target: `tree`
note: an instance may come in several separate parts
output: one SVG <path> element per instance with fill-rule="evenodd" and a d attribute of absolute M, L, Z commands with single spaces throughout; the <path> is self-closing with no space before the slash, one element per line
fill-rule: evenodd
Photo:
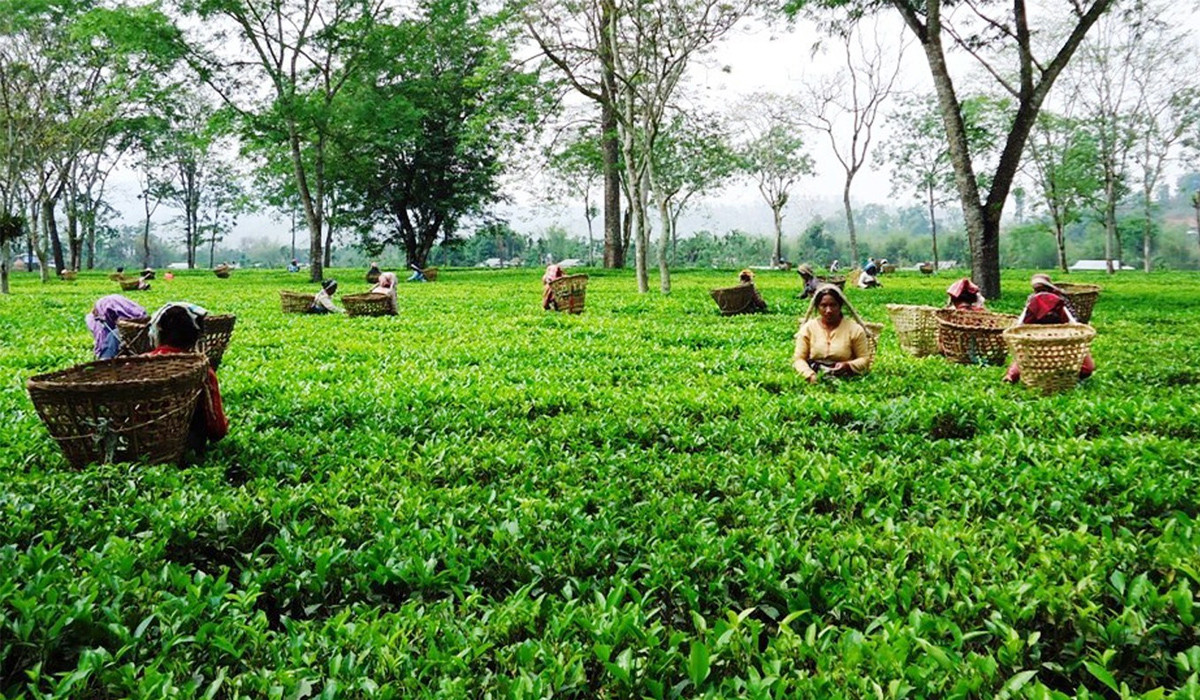
<path fill-rule="evenodd" d="M 948 0 L 787 0 L 785 6 L 795 10 L 808 5 L 849 9 L 845 15 L 852 20 L 866 13 L 889 9 L 897 12 L 923 49 L 934 82 L 971 247 L 973 276 L 988 298 L 1000 297 L 999 241 L 1001 217 L 1035 119 L 1054 84 L 1092 27 L 1115 0 L 1081 0 L 1070 2 L 1066 32 L 1054 42 L 1048 59 L 1035 56 L 1034 39 L 1026 0 L 1014 0 L 1006 7 L 1005 2 L 988 3 Z M 947 61 L 947 39 L 951 48 L 961 49 L 974 58 L 1003 91 L 1014 99 L 1004 143 L 984 197 L 977 179 L 960 98 Z M 1038 26 L 1051 26 L 1052 18 L 1034 19 Z M 1005 67 L 997 62 L 1002 59 L 1014 60 L 1016 65 Z"/>
<path fill-rule="evenodd" d="M 550 153 L 548 159 L 549 166 L 556 176 L 556 182 L 571 195 L 581 199 L 588 233 L 587 243 L 588 247 L 587 259 L 589 265 L 593 264 L 593 221 L 599 211 L 593 200 L 593 195 L 597 181 L 604 181 L 604 158 L 601 140 L 595 138 L 591 126 L 572 132 L 565 141 L 559 145 L 558 150 Z"/>
<path fill-rule="evenodd" d="M 773 212 L 775 236 L 771 259 L 777 263 L 782 256 L 782 210 L 789 200 L 791 189 L 802 176 L 814 174 L 813 160 L 805 151 L 805 144 L 799 130 L 770 114 L 774 109 L 778 115 L 787 112 L 786 103 L 761 94 L 751 99 L 766 109 L 753 116 L 746 123 L 752 136 L 738 148 L 740 170 L 755 182 L 761 195 Z"/>
<path fill-rule="evenodd" d="M 604 266 L 608 268 L 624 267 L 628 242 L 622 233 L 620 203 L 621 192 L 620 173 L 620 148 L 617 123 L 617 89 L 611 42 L 606 38 L 618 18 L 618 0 L 579 3 L 572 0 L 534 0 L 525 5 L 527 29 L 544 54 L 563 74 L 568 82 L 579 94 L 596 103 L 600 111 L 596 137 L 600 145 L 601 167 L 604 186 L 603 199 L 605 241 L 604 252 Z"/>
<path fill-rule="evenodd" d="M 655 146 L 690 62 L 731 29 L 749 9 L 751 0 L 662 0 L 658 2 L 628 0 L 621 4 L 618 15 L 606 37 L 610 43 L 617 91 L 617 121 L 625 173 L 623 185 L 627 189 L 635 251 L 635 268 L 639 293 L 648 292 L 647 255 L 649 244 L 649 225 L 646 210 L 650 193 L 659 188 L 654 163 Z M 668 256 L 669 231 L 661 231 L 658 254 L 661 292 L 665 294 L 670 292 Z"/>
<path fill-rule="evenodd" d="M 427 0 L 416 17 L 393 26 L 379 25 L 372 37 L 371 72 L 349 83 L 343 135 L 335 142 L 343 162 L 338 177 L 352 208 L 381 229 L 361 231 L 368 250 L 392 243 L 404 247 L 409 263 L 423 268 L 437 238 L 452 236 L 465 217 L 482 216 L 487 205 L 499 200 L 499 177 L 505 167 L 501 154 L 524 138 L 544 107 L 537 74 L 521 72 L 510 54 L 511 35 L 506 16 L 481 14 L 473 0 Z"/>
<path fill-rule="evenodd" d="M 804 99 L 806 106 L 799 115 L 809 128 L 822 132 L 827 136 L 835 156 L 844 171 L 843 203 L 850 243 L 852 261 L 860 260 L 850 195 L 852 182 L 870 153 L 874 127 L 881 108 L 891 94 L 900 71 L 904 50 L 903 44 L 893 53 L 885 50 L 876 31 L 870 45 L 864 44 L 864 33 L 848 27 L 839 37 L 844 67 L 832 76 L 810 84 Z"/>
<path fill-rule="evenodd" d="M 680 114 L 675 115 L 662 132 L 653 155 L 657 186 L 653 193 L 659 209 L 660 226 L 674 250 L 677 242 L 677 225 L 679 217 L 696 196 L 720 187 L 733 175 L 737 167 L 736 155 L 731 144 L 731 137 L 727 125 L 714 115 L 704 113 Z"/>
<path fill-rule="evenodd" d="M 323 235 L 326 223 L 328 147 L 335 134 L 342 90 L 367 65 L 366 54 L 374 49 L 371 33 L 386 13 L 386 4 L 372 0 L 277 0 L 266 4 L 253 0 L 185 0 L 182 7 L 200 20 L 199 31 L 223 20 L 231 22 L 235 32 L 211 31 L 196 37 L 192 61 L 200 76 L 218 91 L 225 103 L 239 114 L 248 134 L 285 144 L 297 193 L 309 232 L 311 280 L 318 281 L 323 277 Z M 271 96 L 264 100 L 256 88 L 262 88 Z"/>
<path fill-rule="evenodd" d="M 899 125 L 893 137 L 885 146 L 884 160 L 892 166 L 893 194 L 903 187 L 925 203 L 932 243 L 933 270 L 938 270 L 939 262 L 936 210 L 953 200 L 954 184 L 954 171 L 935 96 L 930 95 L 924 98 L 909 98 L 903 101 L 900 109 L 891 116 L 891 121 Z"/>
<path fill-rule="evenodd" d="M 1057 263 L 1062 272 L 1069 273 L 1065 248 L 1065 228 L 1080 219 L 1084 210 L 1093 206 L 1102 183 L 1095 166 L 1098 160 L 1097 144 L 1093 133 L 1079 120 L 1042 111 L 1028 144 L 1029 154 L 1028 164 L 1053 228 L 1057 251 Z"/>

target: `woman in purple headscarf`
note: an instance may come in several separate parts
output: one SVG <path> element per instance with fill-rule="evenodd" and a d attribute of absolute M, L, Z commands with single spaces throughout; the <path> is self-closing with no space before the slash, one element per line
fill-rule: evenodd
<path fill-rule="evenodd" d="M 120 342 L 117 330 L 117 320 L 143 318 L 148 315 L 145 309 L 131 300 L 119 294 L 104 296 L 96 302 L 93 308 L 85 317 L 87 325 L 94 337 L 94 354 L 97 359 L 111 359 L 117 355 L 120 347 Z"/>

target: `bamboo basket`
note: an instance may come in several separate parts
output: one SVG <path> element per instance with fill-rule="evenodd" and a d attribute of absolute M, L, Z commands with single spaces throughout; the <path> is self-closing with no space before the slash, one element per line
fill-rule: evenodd
<path fill-rule="evenodd" d="M 150 352 L 152 346 L 149 335 L 149 316 L 132 319 L 118 319 L 117 324 L 118 336 L 120 340 L 120 348 L 119 355 L 124 356 L 140 355 Z"/>
<path fill-rule="evenodd" d="M 127 278 L 123 274 L 119 273 L 113 273 L 108 275 L 108 280 L 119 282 Z"/>
<path fill-rule="evenodd" d="M 342 296 L 341 300 L 346 312 L 347 316 L 379 316 L 396 315 L 396 307 L 393 299 L 389 294 L 375 293 L 365 293 L 361 294 L 347 294 Z"/>
<path fill-rule="evenodd" d="M 1055 284 L 1062 292 L 1068 306 L 1080 324 L 1087 324 L 1090 320 L 1101 289 L 1100 285 L 1072 283 Z"/>
<path fill-rule="evenodd" d="M 896 331 L 901 348 L 915 357 L 922 357 L 939 354 L 938 341 L 939 328 L 936 315 L 937 307 L 913 305 L 887 304 L 886 308 Z"/>
<path fill-rule="evenodd" d="M 881 265 L 880 272 L 883 274 L 890 274 L 896 272 L 896 265 L 892 264 Z"/>
<path fill-rule="evenodd" d="M 373 285 L 378 282 L 379 277 L 382 274 L 380 270 L 376 269 L 371 269 L 366 273 L 365 278 L 366 282 Z"/>
<path fill-rule="evenodd" d="M 939 327 L 938 342 L 941 352 L 951 361 L 963 364 L 1003 364 L 1007 353 L 1007 347 L 1002 336 L 1003 331 L 1014 323 L 1016 316 L 983 311 L 975 312 L 949 309 L 939 309 L 935 312 Z"/>
<path fill-rule="evenodd" d="M 74 366 L 66 370 L 34 376 L 26 382 L 30 397 L 39 415 L 71 466 L 77 469 L 91 463 L 126 462 L 166 463 L 178 461 L 185 450 L 188 431 L 208 371 L 206 358 L 197 354 L 128 357 L 98 361 Z"/>
<path fill-rule="evenodd" d="M 431 282 L 437 281 L 438 277 L 438 267 L 430 267 L 422 270 L 422 272 L 425 277 L 426 281 Z"/>
<path fill-rule="evenodd" d="M 574 314 L 582 313 L 585 309 L 586 293 L 588 278 L 587 274 L 568 275 L 554 280 L 550 283 L 556 310 Z"/>
<path fill-rule="evenodd" d="M 123 291 L 138 291 L 141 280 L 137 278 L 127 278 L 119 280 L 119 283 Z"/>
<path fill-rule="evenodd" d="M 218 369 L 230 342 L 236 321 L 236 316 L 231 314 L 207 316 L 204 322 L 204 332 L 202 337 L 201 346 L 204 354 L 208 357 L 210 365 L 214 371 Z"/>
<path fill-rule="evenodd" d="M 1046 395 L 1074 388 L 1078 382 L 1080 369 L 1096 333 L 1091 326 L 1083 324 L 1058 324 L 1030 325 L 1025 324 L 1005 329 L 1003 336 L 1010 349 L 1019 368 L 1021 381 L 1029 388 L 1036 389 Z"/>
<path fill-rule="evenodd" d="M 280 290 L 282 310 L 285 313 L 307 313 L 315 299 L 315 294 L 310 294 L 298 293 L 284 290 Z"/>
<path fill-rule="evenodd" d="M 927 275 L 931 275 L 934 271 L 934 266 L 930 263 L 923 263 L 918 266 L 919 271 L 923 274 Z"/>
<path fill-rule="evenodd" d="M 217 268 L 212 270 L 217 278 L 226 279 L 230 277 L 231 272 L 230 268 Z"/>
<path fill-rule="evenodd" d="M 869 364 L 873 363 L 875 357 L 877 353 L 879 339 L 884 329 L 884 324 L 868 322 L 863 322 L 864 328 L 867 334 L 869 350 L 870 360 Z"/>
<path fill-rule="evenodd" d="M 756 288 L 751 284 L 744 284 L 731 287 L 711 290 L 710 294 L 718 306 L 722 315 L 726 316 L 762 312 L 762 308 L 758 306 L 756 295 Z"/>
<path fill-rule="evenodd" d="M 77 272 L 73 270 L 66 270 L 60 274 L 60 278 L 65 281 L 77 281 Z"/>

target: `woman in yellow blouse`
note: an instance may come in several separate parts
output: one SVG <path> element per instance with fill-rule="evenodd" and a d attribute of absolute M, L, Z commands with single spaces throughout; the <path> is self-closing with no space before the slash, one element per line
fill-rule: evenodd
<path fill-rule="evenodd" d="M 823 285 L 814 294 L 808 311 L 795 337 L 796 343 L 792 366 L 811 383 L 815 383 L 821 374 L 826 373 L 836 376 L 852 376 L 864 374 L 869 370 L 871 359 L 866 331 L 860 319 L 841 291 L 835 285 Z M 848 309 L 855 320 L 844 319 L 843 309 Z M 812 317 L 815 310 L 817 315 Z"/>

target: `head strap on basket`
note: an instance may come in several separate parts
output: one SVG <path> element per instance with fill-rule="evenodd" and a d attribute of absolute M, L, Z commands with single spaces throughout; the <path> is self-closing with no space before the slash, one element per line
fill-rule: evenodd
<path fill-rule="evenodd" d="M 844 309 L 849 309 L 851 316 L 862 326 L 864 330 L 867 330 L 867 325 L 849 301 L 842 290 L 834 284 L 823 284 L 816 289 L 811 299 L 806 313 L 801 323 L 801 325 L 812 317 L 817 305 L 817 299 L 821 298 L 827 292 L 832 292 L 840 301 Z"/>

